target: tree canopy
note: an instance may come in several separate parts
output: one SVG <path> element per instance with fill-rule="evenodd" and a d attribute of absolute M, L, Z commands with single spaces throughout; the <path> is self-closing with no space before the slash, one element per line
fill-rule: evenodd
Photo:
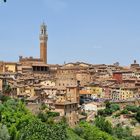
<path fill-rule="evenodd" d="M 4 101 L 4 104 L 0 103 L 0 120 L 1 124 L 2 124 L 8 128 L 8 131 L 10 135 L 10 140 L 46 140 L 44 139 L 51 140 L 66 140 L 67 135 L 66 132 L 66 124 L 62 122 L 56 123 L 50 124 L 52 123 L 43 123 L 38 117 L 33 115 L 32 113 L 28 111 L 23 102 L 13 99 L 9 99 L 11 100 Z M 53 114 L 53 115 L 55 116 L 54 112 Z"/>

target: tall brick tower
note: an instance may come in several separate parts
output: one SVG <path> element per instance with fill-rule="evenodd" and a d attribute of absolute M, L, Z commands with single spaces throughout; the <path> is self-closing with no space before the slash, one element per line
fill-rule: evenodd
<path fill-rule="evenodd" d="M 40 31 L 40 59 L 45 63 L 47 63 L 47 43 L 48 37 L 46 24 L 45 26 L 44 22 L 41 26 Z"/>

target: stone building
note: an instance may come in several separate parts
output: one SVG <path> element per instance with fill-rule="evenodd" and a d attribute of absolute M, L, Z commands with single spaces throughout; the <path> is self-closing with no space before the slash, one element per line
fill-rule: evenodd
<path fill-rule="evenodd" d="M 134 64 L 133 62 L 130 66 L 131 69 L 135 69 L 140 66 L 137 62 L 138 61 L 134 60 Z"/>
<path fill-rule="evenodd" d="M 40 36 L 40 58 L 46 65 L 47 61 L 47 43 L 48 37 L 46 25 L 44 23 L 41 25 Z"/>
<path fill-rule="evenodd" d="M 79 86 L 78 85 L 76 86 L 67 86 L 66 89 L 66 100 L 71 102 L 75 102 L 79 103 Z"/>
<path fill-rule="evenodd" d="M 23 73 L 29 72 L 40 73 L 48 73 L 49 71 L 49 66 L 47 64 L 47 43 L 48 37 L 46 25 L 43 23 L 40 28 L 40 58 L 26 57 L 25 58 L 21 56 L 19 58 L 18 71 L 18 72 Z"/>
<path fill-rule="evenodd" d="M 2 73 L 9 72 L 13 73 L 17 72 L 17 63 L 15 62 L 5 62 L 1 61 L 0 64 L 0 72 Z"/>
<path fill-rule="evenodd" d="M 57 70 L 56 79 L 56 86 L 58 86 L 62 87 L 63 85 L 63 87 L 70 86 L 76 86 L 77 84 L 76 73 L 76 69 L 74 69 L 70 67 L 62 67 Z"/>
<path fill-rule="evenodd" d="M 89 72 L 86 70 L 81 70 L 76 73 L 76 77 L 77 81 L 80 81 L 80 85 L 83 86 L 84 86 L 88 84 L 92 81 L 90 72 Z"/>
<path fill-rule="evenodd" d="M 71 126 L 72 127 L 76 125 L 79 121 L 78 107 L 78 103 L 76 102 L 70 102 L 67 101 L 63 102 L 59 102 L 55 103 L 55 111 L 56 111 L 60 113 L 60 116 L 65 116 L 67 121 L 70 127 Z"/>
<path fill-rule="evenodd" d="M 75 62 L 77 63 L 70 63 L 66 64 L 61 67 L 60 66 L 57 70 L 56 77 L 56 85 L 59 86 L 73 86 L 77 85 L 77 81 L 78 83 L 78 80 L 81 85 L 82 86 L 83 86 L 90 83 L 92 80 L 92 76 L 90 72 L 89 71 L 90 64 L 79 62 Z"/>

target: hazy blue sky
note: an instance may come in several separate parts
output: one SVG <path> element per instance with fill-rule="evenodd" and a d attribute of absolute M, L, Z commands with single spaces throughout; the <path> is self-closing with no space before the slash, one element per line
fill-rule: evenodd
<path fill-rule="evenodd" d="M 135 59 L 140 63 L 140 0 L 7 0 L 7 3 L 4 3 L 0 0 L 0 60 L 9 61 L 18 61 L 18 55 L 26 56 L 30 56 L 39 57 L 39 35 L 40 25 L 43 21 L 47 24 L 48 28 L 48 34 L 49 38 L 48 43 L 48 63 L 57 63 L 61 64 L 65 62 L 78 61 L 82 61 L 95 64 L 100 63 L 112 64 L 117 61 L 124 65 L 130 64 Z"/>

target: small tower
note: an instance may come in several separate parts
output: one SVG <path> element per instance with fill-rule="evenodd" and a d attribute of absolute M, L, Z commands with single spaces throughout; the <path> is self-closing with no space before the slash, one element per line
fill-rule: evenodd
<path fill-rule="evenodd" d="M 45 63 L 47 63 L 47 42 L 48 38 L 47 29 L 46 25 L 43 23 L 40 28 L 40 59 Z"/>

